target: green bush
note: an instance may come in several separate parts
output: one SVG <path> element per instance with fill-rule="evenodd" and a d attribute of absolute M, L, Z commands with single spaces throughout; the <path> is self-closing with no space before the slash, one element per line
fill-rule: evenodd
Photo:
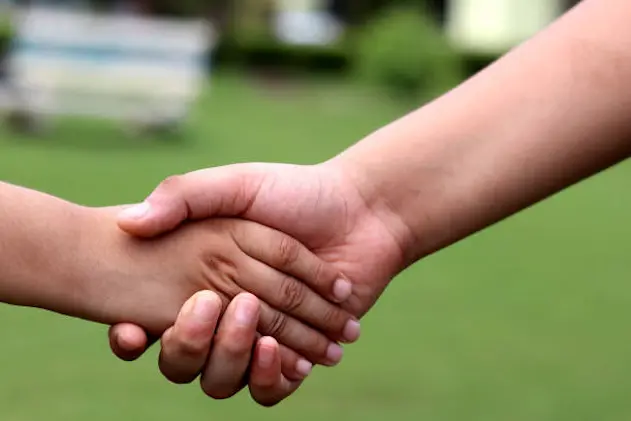
<path fill-rule="evenodd" d="M 273 69 L 301 73 L 338 73 L 342 71 L 348 66 L 349 56 L 345 43 L 341 42 L 328 46 L 299 46 L 285 45 L 270 37 L 261 36 L 257 39 L 252 37 L 248 39 L 232 37 L 224 37 L 213 54 L 214 66 L 237 66 L 255 69 Z"/>
<path fill-rule="evenodd" d="M 0 62 L 3 55 L 6 54 L 13 36 L 13 27 L 12 22 L 10 16 L 6 13 L 1 13 L 4 11 L 0 9 Z"/>
<path fill-rule="evenodd" d="M 417 99 L 420 95 L 423 100 L 427 100 L 452 88 L 462 80 L 463 76 L 462 58 L 449 43 L 439 25 L 425 12 L 416 7 L 399 6 L 379 15 L 358 34 L 355 61 L 356 74 L 360 79 L 387 89 L 397 95 Z"/>

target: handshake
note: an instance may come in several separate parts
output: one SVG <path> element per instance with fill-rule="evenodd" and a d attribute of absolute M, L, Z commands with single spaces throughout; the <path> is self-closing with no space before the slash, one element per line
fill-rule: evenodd
<path fill-rule="evenodd" d="M 117 299 L 107 299 L 97 313 L 86 313 L 87 318 L 107 323 L 132 322 L 152 336 L 162 337 L 161 370 L 167 378 L 179 383 L 192 381 L 201 373 L 203 390 L 214 398 L 227 398 L 239 390 L 249 368 L 252 393 L 263 404 L 270 400 L 256 393 L 256 386 L 275 386 L 290 392 L 311 372 L 312 364 L 335 365 L 342 359 L 342 349 L 338 343 L 353 343 L 360 337 L 358 320 L 341 306 L 352 295 L 352 285 L 333 265 L 318 257 L 295 239 L 258 223 L 232 218 L 212 218 L 184 225 L 167 235 L 151 240 L 138 240 L 120 232 L 113 237 L 111 250 L 122 250 L 122 254 L 106 261 L 117 262 L 109 281 L 93 291 L 95 309 L 106 291 Z M 134 326 L 122 324 L 112 330 L 112 347 L 127 359 L 136 349 L 125 349 L 125 344 L 139 344 L 133 348 L 142 350 L 145 342 L 141 329 L 132 338 Z M 105 211 L 100 227 L 116 227 Z M 117 291 L 125 291 L 124 297 L 117 297 Z"/>
<path fill-rule="evenodd" d="M 0 300 L 11 304 L 42 308 L 75 317 L 110 325 L 110 344 L 116 355 L 127 361 L 140 357 L 153 340 L 161 338 L 160 369 L 170 381 L 186 384 L 200 377 L 203 391 L 213 398 L 228 398 L 247 385 L 253 398 L 262 405 L 274 405 L 294 392 L 316 364 L 334 367 L 342 358 L 342 344 L 356 342 L 360 335 L 359 318 L 371 307 L 395 272 L 404 267 L 396 236 L 366 204 L 350 180 L 336 163 L 311 166 L 244 164 L 209 169 L 166 179 L 141 205 L 95 208 L 77 205 L 38 192 L 0 183 L 0 231 L 4 232 L 0 247 L 0 260 L 6 272 L 0 278 Z"/>

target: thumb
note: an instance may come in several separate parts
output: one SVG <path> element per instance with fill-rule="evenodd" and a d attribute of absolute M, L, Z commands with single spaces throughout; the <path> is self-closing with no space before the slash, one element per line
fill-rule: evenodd
<path fill-rule="evenodd" d="M 140 237 L 153 237 L 177 228 L 184 221 L 220 216 L 235 216 L 244 214 L 253 203 L 263 179 L 265 171 L 261 171 L 260 164 L 239 164 L 196 171 L 187 174 L 168 177 L 154 190 L 144 202 L 126 207 L 118 216 L 118 224 L 121 229 L 132 235 Z"/>
<path fill-rule="evenodd" d="M 150 197 L 143 202 L 133 205 L 126 206 L 118 215 L 118 224 L 119 228 L 131 235 L 139 237 L 153 237 L 174 229 L 187 219 L 186 209 L 176 204 L 164 206 L 154 204 L 155 200 Z"/>

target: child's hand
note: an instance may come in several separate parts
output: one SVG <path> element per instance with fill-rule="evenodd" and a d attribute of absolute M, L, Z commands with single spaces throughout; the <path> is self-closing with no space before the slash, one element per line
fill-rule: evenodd
<path fill-rule="evenodd" d="M 225 399 L 231 397 L 247 386 L 253 399 L 265 407 L 275 405 L 295 392 L 311 371 L 311 364 L 287 348 L 279 345 L 272 337 L 261 337 L 256 332 L 260 311 L 260 302 L 253 294 L 241 293 L 232 300 L 222 316 L 222 300 L 212 291 L 200 291 L 186 302 L 178 315 L 176 322 L 162 335 L 159 362 L 160 371 L 171 381 L 178 384 L 191 383 L 199 377 L 201 389 L 209 396 L 216 399 Z M 111 347 L 118 356 L 126 360 L 134 360 L 144 351 L 147 341 L 144 331 L 135 325 L 120 324 L 110 330 Z"/>
<path fill-rule="evenodd" d="M 296 351 L 314 363 L 333 365 L 341 360 L 342 350 L 335 342 L 353 342 L 359 338 L 359 325 L 357 321 L 333 303 L 350 295 L 350 289 L 335 271 L 298 243 L 284 234 L 255 223 L 232 219 L 214 219 L 187 225 L 172 234 L 153 240 L 137 240 L 117 231 L 109 234 L 106 248 L 104 243 L 87 243 L 101 249 L 105 259 L 99 263 L 100 279 L 91 294 L 86 317 L 108 324 L 128 322 L 142 326 L 152 335 L 159 335 L 173 323 L 183 303 L 196 292 L 202 290 L 216 291 L 223 301 L 225 307 L 231 298 L 244 291 L 251 292 L 262 300 L 258 330 L 260 334 L 276 338 L 279 342 Z M 336 290 L 343 290 L 337 300 L 333 295 Z"/>

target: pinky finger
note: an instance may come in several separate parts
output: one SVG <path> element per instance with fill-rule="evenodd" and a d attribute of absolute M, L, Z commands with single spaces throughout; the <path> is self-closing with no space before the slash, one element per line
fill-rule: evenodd
<path fill-rule="evenodd" d="M 281 365 L 281 372 L 288 380 L 299 381 L 304 380 L 311 372 L 313 364 L 308 361 L 289 348 L 283 345 L 280 345 Z"/>
<path fill-rule="evenodd" d="M 253 361 L 250 374 L 249 387 L 250 393 L 253 399 L 262 406 L 270 407 L 277 404 L 295 392 L 303 381 L 290 381 L 282 374 L 280 346 L 276 340 L 270 337 L 262 337 L 256 344 Z"/>

